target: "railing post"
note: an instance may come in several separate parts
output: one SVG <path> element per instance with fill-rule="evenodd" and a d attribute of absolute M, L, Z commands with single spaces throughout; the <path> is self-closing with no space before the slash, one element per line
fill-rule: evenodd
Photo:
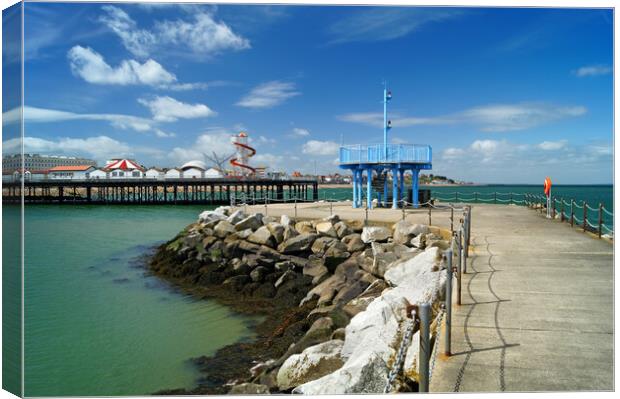
<path fill-rule="evenodd" d="M 451 318 L 452 296 L 452 286 L 453 272 L 452 267 L 453 253 L 451 248 L 445 252 L 447 273 L 446 283 L 445 300 L 445 334 L 444 353 L 447 357 L 451 355 Z M 441 326 L 437 326 L 438 329 Z M 436 339 L 440 339 L 437 336 Z"/>
<path fill-rule="evenodd" d="M 459 230 L 457 236 L 457 245 L 458 257 L 456 277 L 457 279 L 457 304 L 461 306 L 461 267 L 463 260 L 463 255 L 462 230 Z"/>
<path fill-rule="evenodd" d="M 330 216 L 333 215 L 333 202 L 331 201 L 329 202 L 330 206 Z"/>
<path fill-rule="evenodd" d="M 294 211 L 295 219 L 297 219 L 297 197 L 295 197 L 294 207 Z"/>
<path fill-rule="evenodd" d="M 471 242 L 471 222 L 472 218 L 471 205 L 467 207 L 468 211 L 467 224 L 467 248 L 469 251 L 469 247 Z"/>
<path fill-rule="evenodd" d="M 602 203 L 599 203 L 599 207 L 598 226 L 598 237 L 601 238 L 602 236 L 602 227 L 603 221 L 602 210 L 603 206 Z"/>
<path fill-rule="evenodd" d="M 431 207 L 429 203 L 428 218 L 428 226 L 431 226 L 432 224 L 432 213 L 431 215 L 432 209 L 432 205 Z"/>
<path fill-rule="evenodd" d="M 571 199 L 571 211 L 570 224 L 572 228 L 574 225 L 574 201 L 575 200 Z"/>
<path fill-rule="evenodd" d="M 402 220 L 405 220 L 406 215 L 405 212 L 405 204 L 403 204 L 402 209 Z"/>
<path fill-rule="evenodd" d="M 265 208 L 265 216 L 269 215 L 268 214 L 268 198 L 266 198 L 264 206 Z"/>
<path fill-rule="evenodd" d="M 366 206 L 365 211 L 365 218 L 364 225 L 367 226 L 368 226 L 368 206 Z"/>
<path fill-rule="evenodd" d="M 553 197 L 551 198 L 552 212 L 552 219 L 555 220 L 556 213 L 555 204 L 555 197 Z"/>
<path fill-rule="evenodd" d="M 419 354 L 420 355 L 419 362 L 419 372 L 420 376 L 419 387 L 419 392 L 429 392 L 429 362 L 431 353 L 430 340 L 430 329 L 431 309 L 430 304 L 424 303 L 419 306 L 420 329 L 419 331 L 420 335 Z"/>
<path fill-rule="evenodd" d="M 561 213 L 560 218 L 561 222 L 564 222 L 564 202 L 563 197 L 560 198 L 561 206 Z"/>
<path fill-rule="evenodd" d="M 584 234 L 586 232 L 587 222 L 587 203 L 586 201 L 582 201 L 583 209 L 583 230 Z"/>
<path fill-rule="evenodd" d="M 451 228 L 451 232 L 452 234 L 454 230 L 453 227 L 454 213 L 454 209 L 451 205 L 451 209 L 450 224 L 451 222 L 450 230 Z"/>

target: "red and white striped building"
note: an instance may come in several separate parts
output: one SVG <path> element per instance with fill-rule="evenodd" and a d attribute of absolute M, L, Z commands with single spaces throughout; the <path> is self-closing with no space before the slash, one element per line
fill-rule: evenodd
<path fill-rule="evenodd" d="M 103 168 L 107 173 L 108 178 L 114 179 L 115 178 L 125 179 L 130 178 L 142 178 L 144 174 L 144 168 L 135 161 L 130 159 L 113 159 L 108 161 L 105 167 Z"/>

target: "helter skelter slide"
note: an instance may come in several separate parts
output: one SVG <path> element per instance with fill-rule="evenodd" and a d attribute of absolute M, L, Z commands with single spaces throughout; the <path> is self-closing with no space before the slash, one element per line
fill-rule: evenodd
<path fill-rule="evenodd" d="M 243 176 L 253 174 L 255 173 L 255 168 L 249 166 L 249 158 L 256 154 L 256 150 L 248 145 L 248 135 L 244 132 L 240 132 L 238 135 L 234 136 L 232 142 L 236 149 L 236 156 L 230 160 L 230 164 L 239 170 L 239 174 Z"/>

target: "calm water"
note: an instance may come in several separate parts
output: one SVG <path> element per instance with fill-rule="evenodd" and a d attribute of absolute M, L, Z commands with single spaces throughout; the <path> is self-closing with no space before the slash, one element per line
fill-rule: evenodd
<path fill-rule="evenodd" d="M 478 186 L 465 186 L 447 187 L 427 186 L 423 188 L 431 188 L 432 196 L 441 199 L 455 200 L 455 192 L 458 191 L 460 199 L 475 200 L 476 195 L 481 199 L 494 199 L 493 192 L 506 193 L 503 195 L 497 195 L 499 199 L 509 200 L 509 193 L 525 194 L 523 193 L 543 194 L 543 186 L 542 185 L 500 185 Z M 607 210 L 613 212 L 613 185 L 556 185 L 552 187 L 552 196 L 558 198 L 562 198 L 568 202 L 572 199 L 579 203 L 586 201 L 592 208 L 598 208 L 598 204 L 602 203 Z M 350 188 L 339 188 L 321 189 L 320 198 L 350 199 L 352 198 L 352 189 Z M 613 227 L 613 219 L 604 213 L 605 223 Z M 589 218 L 597 217 L 597 212 L 590 211 Z M 514 200 L 522 200 L 523 196 L 515 195 Z"/>
<path fill-rule="evenodd" d="M 109 395 L 149 394 L 161 389 L 193 386 L 199 374 L 188 361 L 191 357 L 214 353 L 220 347 L 249 337 L 249 321 L 210 301 L 196 301 L 180 293 L 154 277 L 145 277 L 145 270 L 134 260 L 154 245 L 171 238 L 185 226 L 195 220 L 202 207 L 114 206 L 27 206 L 25 220 L 26 282 L 25 359 L 25 392 L 26 396 Z"/>

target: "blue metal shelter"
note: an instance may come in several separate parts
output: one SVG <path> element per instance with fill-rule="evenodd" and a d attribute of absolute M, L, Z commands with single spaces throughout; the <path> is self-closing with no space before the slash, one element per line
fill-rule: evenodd
<path fill-rule="evenodd" d="M 363 172 L 367 172 L 366 199 L 368 208 L 372 208 L 373 190 L 372 184 L 374 172 L 385 177 L 390 173 L 392 177 L 392 208 L 396 209 L 406 196 L 404 186 L 404 175 L 406 171 L 410 171 L 412 175 L 412 201 L 414 207 L 418 207 L 419 174 L 420 170 L 432 169 L 432 149 L 430 145 L 407 144 L 388 144 L 388 132 L 391 128 L 391 122 L 387 118 L 387 104 L 391 99 L 391 92 L 384 88 L 384 131 L 383 144 L 363 145 L 350 145 L 340 147 L 339 156 L 339 168 L 351 170 L 353 177 L 353 208 L 362 207 Z M 383 193 L 377 189 L 377 197 L 380 203 L 387 205 L 388 195 L 388 180 L 384 179 Z"/>

